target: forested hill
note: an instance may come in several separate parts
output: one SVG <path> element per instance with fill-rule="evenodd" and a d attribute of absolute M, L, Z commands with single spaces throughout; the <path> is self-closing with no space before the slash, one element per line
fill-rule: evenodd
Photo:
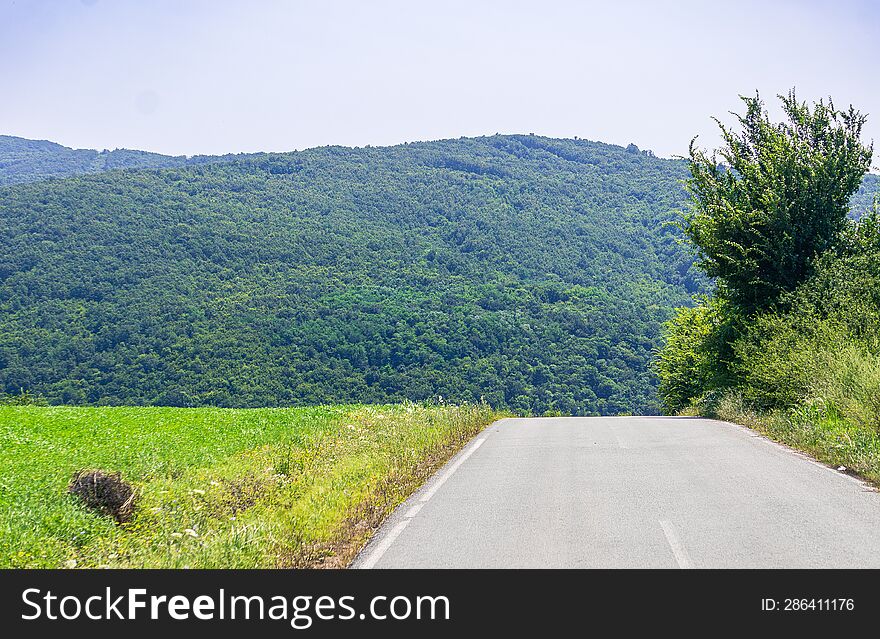
<path fill-rule="evenodd" d="M 0 186 L 30 182 L 51 178 L 72 176 L 126 168 L 152 168 L 175 167 L 219 161 L 235 156 L 196 156 L 190 159 L 183 156 L 170 156 L 135 150 L 122 149 L 100 151 L 85 149 L 73 149 L 53 142 L 0 135 Z"/>
<path fill-rule="evenodd" d="M 880 175 L 873 173 L 869 173 L 863 177 L 862 183 L 859 189 L 853 196 L 850 203 L 853 214 L 858 215 L 866 210 L 870 210 L 874 203 L 876 197 L 880 197 Z"/>
<path fill-rule="evenodd" d="M 676 230 L 669 223 L 684 204 L 684 162 L 656 158 L 639 150 L 579 140 L 502 135 L 377 148 L 328 147 L 287 154 L 266 154 L 213 164 L 106 172 L 0 188 L 0 390 L 13 394 L 24 388 L 57 403 L 253 406 L 337 402 L 380 402 L 410 399 L 486 400 L 498 407 L 577 414 L 656 411 L 655 382 L 648 368 L 664 320 L 702 286 Z"/>

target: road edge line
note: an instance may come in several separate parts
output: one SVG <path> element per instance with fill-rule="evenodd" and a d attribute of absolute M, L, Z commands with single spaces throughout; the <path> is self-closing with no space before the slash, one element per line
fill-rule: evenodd
<path fill-rule="evenodd" d="M 509 418 L 504 418 L 489 425 L 450 460 L 451 465 L 446 470 L 441 469 L 425 483 L 421 489 L 407 499 L 390 515 L 389 519 L 405 505 L 411 504 L 399 522 L 381 538 L 374 537 L 376 544 L 363 561 L 359 561 L 360 554 L 347 566 L 352 569 L 372 569 L 419 511 L 439 489 L 478 448 L 483 444 L 488 437 L 487 431 L 492 427 L 504 421 Z M 368 551 L 370 547 L 369 543 L 360 552 Z"/>

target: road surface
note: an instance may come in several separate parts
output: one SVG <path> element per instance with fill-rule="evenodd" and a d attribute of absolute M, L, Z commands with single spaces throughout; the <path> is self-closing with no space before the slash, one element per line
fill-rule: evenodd
<path fill-rule="evenodd" d="M 357 568 L 537 568 L 547 567 L 674 568 L 739 568 L 880 567 L 880 494 L 858 480 L 730 423 L 695 418 L 605 417 L 506 419 L 489 426 L 392 515 L 351 566 Z"/>

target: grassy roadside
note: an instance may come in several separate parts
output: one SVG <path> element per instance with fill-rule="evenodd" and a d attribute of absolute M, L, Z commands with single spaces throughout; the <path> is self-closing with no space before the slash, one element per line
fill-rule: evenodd
<path fill-rule="evenodd" d="M 737 392 L 728 392 L 710 406 L 694 406 L 686 413 L 720 419 L 749 427 L 773 440 L 806 453 L 824 463 L 834 467 L 845 466 L 847 470 L 880 487 L 880 434 L 876 429 L 857 424 L 843 416 L 832 404 L 822 400 L 804 403 L 793 409 L 760 413 L 751 408 Z"/>
<path fill-rule="evenodd" d="M 476 433 L 501 416 L 485 405 L 431 406 L 407 404 L 382 406 L 332 406 L 280 409 L 85 408 L 20 406 L 0 406 L 0 567 L 236 567 L 346 566 L 383 518 Z M 73 472 L 86 467 L 120 472 L 141 494 L 133 519 L 124 525 L 88 510 L 65 491 Z"/>

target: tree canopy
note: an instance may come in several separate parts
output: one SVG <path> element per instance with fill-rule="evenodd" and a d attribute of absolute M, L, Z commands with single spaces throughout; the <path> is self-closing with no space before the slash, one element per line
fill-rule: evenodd
<path fill-rule="evenodd" d="M 780 97 L 786 120 L 778 123 L 771 121 L 760 97 L 742 97 L 746 113 L 736 116 L 741 129 L 737 132 L 718 121 L 725 145 L 719 152 L 708 155 L 691 142 L 688 186 L 694 199 L 683 228 L 697 248 L 702 269 L 718 283 L 718 294 L 728 299 L 748 315 L 773 304 L 782 293 L 792 291 L 811 275 L 816 258 L 832 246 L 846 224 L 850 203 L 871 163 L 872 147 L 859 141 L 865 116 L 853 108 L 837 110 L 830 99 L 811 105 L 797 100 L 794 90 Z"/>
<path fill-rule="evenodd" d="M 0 389 L 16 395 L 22 387 L 52 403 L 259 406 L 431 399 L 479 401 L 523 411 L 580 414 L 658 411 L 654 379 L 648 365 L 659 343 L 661 322 L 705 285 L 672 224 L 685 202 L 685 162 L 659 159 L 639 150 L 591 142 L 514 135 L 357 149 L 333 147 L 162 169 L 119 170 L 0 188 Z"/>
<path fill-rule="evenodd" d="M 866 117 L 852 107 L 837 111 L 830 98 L 810 106 L 797 100 L 794 91 L 780 97 L 787 121 L 772 123 L 759 97 L 745 98 L 746 114 L 737 116 L 741 131 L 736 132 L 719 123 L 725 144 L 720 153 L 706 154 L 691 143 L 690 161 L 692 205 L 682 226 L 698 251 L 700 265 L 717 286 L 696 308 L 682 307 L 665 327 L 665 341 L 655 364 L 660 380 L 659 393 L 667 411 L 676 412 L 693 404 L 712 415 L 718 405 L 738 406 L 745 400 L 749 410 L 790 409 L 798 405 L 810 407 L 818 397 L 832 411 L 864 424 L 880 417 L 880 342 L 876 339 L 880 315 L 880 221 L 876 208 L 869 210 L 878 176 L 866 176 L 873 149 L 859 140 Z"/>

